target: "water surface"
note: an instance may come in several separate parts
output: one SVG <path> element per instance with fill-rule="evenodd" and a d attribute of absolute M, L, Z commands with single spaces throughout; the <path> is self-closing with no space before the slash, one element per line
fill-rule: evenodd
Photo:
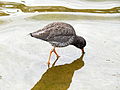
<path fill-rule="evenodd" d="M 28 0 L 32 2 L 27 3 L 28 1 L 26 0 L 26 6 L 34 5 L 37 3 L 38 6 L 44 5 L 48 6 L 48 2 L 51 6 L 53 5 L 58 6 L 58 4 L 65 7 L 74 9 L 82 9 L 90 11 L 90 13 L 82 12 L 72 13 L 74 12 L 39 12 L 31 13 L 33 12 L 25 13 L 20 11 L 12 13 L 8 16 L 0 16 L 0 23 L 3 21 L 8 21 L 8 23 L 0 24 L 0 90 L 40 90 L 37 88 L 45 89 L 62 90 L 120 90 L 120 59 L 119 61 L 120 55 L 120 15 L 118 12 L 119 7 L 117 13 L 95 13 L 91 12 L 91 10 L 98 11 L 102 9 L 103 11 L 112 11 L 117 9 L 115 8 L 119 6 L 118 0 L 106 0 L 102 1 L 94 0 L 68 0 L 60 0 L 56 0 L 52 3 L 54 1 L 45 0 L 44 4 L 40 1 L 32 0 Z M 87 41 L 87 45 L 85 48 L 85 53 L 84 57 L 80 55 L 82 55 L 81 50 L 73 46 L 69 46 L 64 48 L 58 48 L 56 49 L 59 55 L 61 56 L 54 66 L 52 66 L 55 60 L 55 55 L 53 54 L 51 58 L 51 66 L 48 70 L 47 64 L 48 56 L 49 56 L 49 52 L 53 47 L 47 42 L 30 37 L 28 34 L 42 28 L 46 25 L 53 22 L 57 22 L 58 21 L 65 22 L 71 24 L 74 28 L 77 34 L 84 37 Z M 21 7 L 17 7 L 13 9 L 15 10 Z M 0 9 L 3 10 L 4 8 Z"/>
<path fill-rule="evenodd" d="M 81 55 L 81 57 L 76 60 L 75 59 L 72 63 L 63 65 L 53 66 L 48 69 L 47 70 L 42 76 L 41 78 L 37 83 L 31 90 L 67 90 L 69 87 L 72 81 L 72 77 L 73 77 L 75 71 L 78 70 L 84 66 L 83 56 L 85 55 Z"/>

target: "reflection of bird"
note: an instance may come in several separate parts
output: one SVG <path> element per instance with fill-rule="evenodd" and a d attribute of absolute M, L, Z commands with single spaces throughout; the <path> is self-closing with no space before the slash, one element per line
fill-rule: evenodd
<path fill-rule="evenodd" d="M 77 36 L 73 27 L 69 24 L 61 22 L 55 22 L 50 24 L 49 24 L 42 29 L 32 33 L 30 33 L 31 36 L 36 38 L 41 39 L 50 43 L 54 47 L 50 52 L 49 58 L 48 60 L 48 64 L 50 64 L 50 58 L 53 51 L 56 55 L 57 57 L 58 60 L 59 56 L 56 51 L 55 48 L 56 47 L 64 47 L 69 45 L 73 45 L 82 50 L 82 53 L 84 53 L 84 47 L 86 46 L 86 42 L 84 38 L 80 36 Z"/>
<path fill-rule="evenodd" d="M 76 70 L 77 70 L 83 67 L 84 65 L 84 61 L 82 60 L 84 55 L 83 53 L 82 56 L 76 60 L 69 64 L 62 65 L 56 66 L 54 66 L 50 68 L 45 72 L 41 78 L 37 83 L 31 90 L 66 90 L 69 88 L 71 81 L 72 83 L 72 78 L 75 71 Z"/>

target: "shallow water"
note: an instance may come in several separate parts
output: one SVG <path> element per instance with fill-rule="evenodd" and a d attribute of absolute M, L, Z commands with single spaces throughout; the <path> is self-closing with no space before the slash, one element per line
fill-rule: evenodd
<path fill-rule="evenodd" d="M 0 24 L 4 23 L 2 22 L 4 21 L 0 20 Z"/>
<path fill-rule="evenodd" d="M 48 4 L 46 5 L 45 3 L 45 5 L 40 1 L 38 6 L 34 6 L 34 3 L 35 2 L 30 2 L 33 4 L 32 6 L 28 4 L 30 3 L 26 3 L 10 2 L 0 1 L 0 5 L 2 13 L 0 13 L 0 16 L 7 15 L 12 14 L 10 13 L 25 12 L 82 12 L 86 13 L 84 12 L 89 13 L 120 13 L 120 7 L 118 3 L 119 2 L 112 2 L 110 3 L 115 3 L 115 6 L 113 6 L 105 8 L 102 6 L 100 6 L 98 9 L 98 6 L 94 7 L 88 6 L 95 3 L 94 2 L 91 3 L 87 2 L 84 4 L 88 3 L 86 4 L 88 5 L 83 5 L 86 6 L 86 8 L 82 8 L 83 6 L 80 6 L 76 5 L 77 3 L 81 5 L 83 4 L 80 3 L 84 3 L 80 1 L 70 2 L 69 5 L 65 4 L 65 5 L 63 4 L 67 1 L 66 0 L 63 2 L 62 1 L 60 2 L 58 1 L 56 0 L 56 2 L 54 2 L 54 4 L 49 5 L 50 0 L 49 2 L 49 0 L 43 2 L 47 2 Z M 99 5 L 104 5 L 104 2 L 103 4 L 99 2 L 99 4 L 97 3 L 96 2 L 95 5 L 97 4 Z M 61 2 L 64 3 L 60 5 L 60 4 L 58 5 L 57 3 L 61 3 Z M 105 6 L 107 6 L 108 3 L 109 5 L 108 1 L 106 4 L 105 2 Z M 92 6 L 94 6 L 93 4 Z M 78 7 L 75 7 L 76 6 Z"/>
<path fill-rule="evenodd" d="M 92 14 L 94 15 L 85 15 L 73 14 L 65 13 L 67 14 L 63 13 L 62 14 L 58 13 L 54 14 L 56 13 L 51 14 L 53 13 L 49 14 L 51 13 L 47 14 L 42 14 L 31 17 L 28 17 L 35 20 L 106 20 L 110 21 L 108 20 L 119 21 L 120 20 L 120 16 L 119 15 L 117 16 L 118 15 L 114 16 L 110 16 L 100 15 L 99 16 Z"/>
<path fill-rule="evenodd" d="M 1 17 L 0 18 L 1 21 L 8 22 L 6 23 L 0 24 L 0 90 L 57 90 L 120 90 L 120 59 L 119 61 L 120 55 L 120 13 L 112 14 L 106 14 L 86 13 L 58 12 L 27 13 L 19 12 L 18 13 L 14 13 L 9 16 Z M 57 21 L 65 22 L 71 24 L 74 28 L 77 34 L 84 37 L 87 41 L 87 45 L 85 48 L 86 55 L 82 56 L 81 50 L 73 46 L 69 46 L 64 48 L 58 48 L 56 49 L 58 53 L 61 57 L 57 61 L 54 66 L 52 66 L 56 58 L 54 54 L 52 55 L 50 68 L 48 68 L 47 63 L 49 52 L 52 48 L 52 47 L 49 43 L 33 38 L 28 35 L 29 33 L 37 30 L 52 22 L 56 22 Z M 83 0 L 79 2 L 85 3 L 86 1 L 94 5 L 93 1 L 89 0 Z M 73 3 L 73 7 L 74 6 L 79 4 L 75 3 L 79 1 L 75 0 L 68 3 Z M 101 1 L 105 6 L 109 4 Z M 119 3 L 113 3 L 116 7 Z M 66 0 L 62 0 L 61 3 L 66 2 Z M 104 0 L 110 3 L 109 5 L 113 4 L 107 0 Z M 114 1 L 119 2 L 118 0 Z M 112 1 L 114 0 L 109 0 Z M 100 4 L 98 7 L 99 8 Z"/>
<path fill-rule="evenodd" d="M 41 78 L 37 83 L 31 90 L 40 90 L 38 89 L 45 90 L 67 90 L 69 87 L 72 81 L 72 77 L 73 77 L 75 71 L 78 70 L 84 66 L 84 61 L 82 60 L 84 55 L 80 55 L 82 56 L 76 60 L 75 59 L 72 63 L 68 64 L 61 65 L 55 66 L 54 65 L 47 70 L 42 76 Z"/>

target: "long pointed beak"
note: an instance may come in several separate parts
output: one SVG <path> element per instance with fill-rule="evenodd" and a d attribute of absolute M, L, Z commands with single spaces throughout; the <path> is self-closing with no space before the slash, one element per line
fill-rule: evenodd
<path fill-rule="evenodd" d="M 80 50 L 82 50 L 82 54 L 85 54 L 84 48 L 82 49 Z"/>

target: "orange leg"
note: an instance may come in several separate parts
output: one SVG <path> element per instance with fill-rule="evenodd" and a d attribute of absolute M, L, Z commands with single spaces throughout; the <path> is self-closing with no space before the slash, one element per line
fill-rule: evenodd
<path fill-rule="evenodd" d="M 54 47 L 54 52 L 56 55 L 57 59 L 60 57 L 57 53 Z"/>
<path fill-rule="evenodd" d="M 53 48 L 50 52 L 50 54 L 48 60 L 48 65 L 50 65 L 50 60 L 53 50 Z"/>
<path fill-rule="evenodd" d="M 55 46 L 50 52 L 50 54 L 48 60 L 48 67 L 50 64 L 50 59 L 53 51 L 56 55 L 58 60 L 59 56 L 60 57 L 57 53 L 55 49 Z"/>

